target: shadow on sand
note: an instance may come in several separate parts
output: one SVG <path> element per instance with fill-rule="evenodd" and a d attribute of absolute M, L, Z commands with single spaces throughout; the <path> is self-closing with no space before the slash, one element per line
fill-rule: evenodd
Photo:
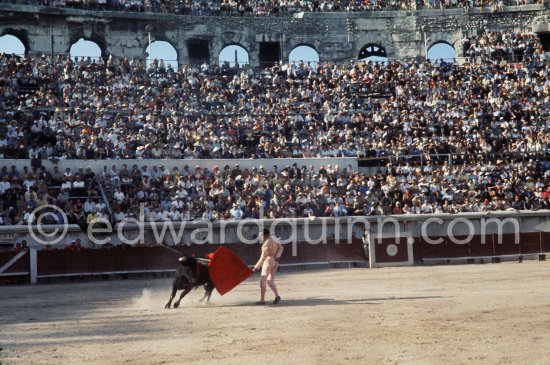
<path fill-rule="evenodd" d="M 371 305 L 378 304 L 382 304 L 382 302 L 400 300 L 416 300 L 433 299 L 444 298 L 441 296 L 414 296 L 412 297 L 391 297 L 375 298 L 353 299 L 314 298 L 307 298 L 295 299 L 291 298 L 287 299 L 283 297 L 280 303 L 276 305 L 278 307 L 293 307 L 308 306 L 306 307 L 317 306 L 342 305 L 349 305 L 366 304 Z M 253 306 L 257 306 L 252 302 L 246 302 L 244 303 L 239 303 L 223 305 L 215 305 L 221 307 L 232 307 Z M 266 306 L 275 306 L 271 304 L 271 301 L 266 301 Z"/>

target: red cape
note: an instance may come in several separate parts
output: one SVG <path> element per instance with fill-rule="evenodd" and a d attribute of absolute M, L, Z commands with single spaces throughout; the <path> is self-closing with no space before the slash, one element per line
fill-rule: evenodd
<path fill-rule="evenodd" d="M 210 254 L 209 271 L 210 277 L 216 289 L 220 295 L 224 295 L 250 276 L 253 272 L 250 268 L 249 269 L 236 254 L 230 250 L 222 246 L 220 246 L 214 253 Z"/>

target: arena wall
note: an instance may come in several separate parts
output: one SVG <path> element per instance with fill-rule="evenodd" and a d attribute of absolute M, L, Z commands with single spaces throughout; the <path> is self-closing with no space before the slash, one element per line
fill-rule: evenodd
<path fill-rule="evenodd" d="M 93 11 L 2 3 L 0 9 L 3 15 L 0 27 L 0 34 L 10 34 L 18 36 L 31 54 L 68 54 L 72 44 L 81 38 L 93 41 L 102 49 L 102 56 L 124 57 L 145 59 L 149 36 L 153 39 L 171 42 L 179 56 L 178 63 L 185 64 L 202 61 L 218 62 L 218 56 L 223 47 L 230 44 L 241 44 L 249 53 L 251 65 L 256 66 L 262 64 L 260 48 L 263 42 L 275 43 L 280 51 L 280 58 L 286 62 L 290 53 L 297 45 L 308 44 L 317 50 L 321 61 L 346 62 L 357 60 L 361 49 L 366 45 L 371 44 L 382 46 L 390 59 L 425 58 L 426 45 L 442 41 L 454 46 L 458 57 L 463 56 L 462 41 L 464 37 L 475 35 L 483 29 L 494 30 L 531 27 L 536 32 L 549 32 L 548 9 L 542 4 L 505 7 L 505 11 L 495 13 L 491 7 L 468 9 L 440 9 L 416 11 L 391 11 L 282 14 L 270 17 L 190 16 L 171 14 Z M 207 46 L 208 60 L 197 59 L 190 51 L 189 42 L 201 42 Z"/>
<path fill-rule="evenodd" d="M 210 223 L 197 221 L 174 224 L 175 237 L 168 233 L 162 240 L 164 246 L 147 247 L 139 244 L 156 240 L 162 230 L 162 226 L 153 227 L 150 223 L 130 223 L 107 233 L 95 235 L 96 239 L 110 238 L 109 247 L 89 244 L 87 235 L 76 226 L 70 226 L 63 242 L 53 246 L 55 250 L 45 250 L 24 227 L 0 227 L 0 234 L 7 235 L 9 231 L 19 239 L 28 239 L 30 253 L 4 252 L 0 256 L 0 278 L 18 277 L 33 282 L 47 278 L 58 277 L 160 272 L 172 272 L 178 255 L 204 256 L 222 244 L 234 250 L 249 266 L 259 257 L 258 231 L 268 226 L 286 246 L 281 266 L 341 265 L 368 266 L 373 267 L 433 264 L 455 262 L 459 263 L 497 261 L 505 259 L 542 258 L 550 249 L 550 211 L 512 212 L 450 215 L 446 214 L 367 217 L 227 221 Z M 75 252 L 62 249 L 63 244 L 79 237 L 90 248 Z M 133 246 L 121 243 L 138 244 Z M 34 237 L 39 237 L 33 230 Z"/>

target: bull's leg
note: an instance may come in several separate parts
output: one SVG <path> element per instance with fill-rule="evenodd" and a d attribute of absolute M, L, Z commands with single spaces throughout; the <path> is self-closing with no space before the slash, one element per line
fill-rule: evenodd
<path fill-rule="evenodd" d="M 205 286 L 205 293 L 203 299 L 206 298 L 206 302 L 208 303 L 209 301 L 214 288 L 213 284 L 211 283 L 207 283 Z"/>
<path fill-rule="evenodd" d="M 205 291 L 203 296 L 202 297 L 199 301 L 202 302 L 206 299 L 206 302 L 209 302 L 211 294 L 212 294 L 212 289 L 205 286 Z"/>
<path fill-rule="evenodd" d="M 177 292 L 177 286 L 175 285 L 174 284 L 172 290 L 171 295 L 168 302 L 165 306 L 165 309 L 170 309 L 171 307 L 172 300 L 173 300 Z"/>
<path fill-rule="evenodd" d="M 190 287 L 186 287 L 180 295 L 179 299 L 175 302 L 174 303 L 174 308 L 178 308 L 181 301 L 185 295 L 189 293 L 192 289 L 192 286 L 188 286 Z"/>
<path fill-rule="evenodd" d="M 203 302 L 207 297 L 207 293 L 206 290 L 204 294 L 199 300 L 199 302 Z"/>
<path fill-rule="evenodd" d="M 208 304 L 212 293 L 212 289 L 211 289 L 205 293 L 206 299 L 206 301 Z"/>

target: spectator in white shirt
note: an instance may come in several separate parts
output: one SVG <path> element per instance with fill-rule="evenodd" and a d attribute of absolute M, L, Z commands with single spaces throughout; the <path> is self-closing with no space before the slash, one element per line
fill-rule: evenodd
<path fill-rule="evenodd" d="M 61 186 L 61 190 L 68 190 L 72 189 L 72 184 L 67 177 L 63 177 L 63 182 Z"/>
<path fill-rule="evenodd" d="M 118 210 L 114 215 L 114 220 L 117 224 L 125 219 L 125 215 L 122 211 Z"/>
<path fill-rule="evenodd" d="M 120 187 L 119 187 L 115 193 L 114 194 L 114 198 L 118 201 L 116 202 L 121 203 L 125 200 L 125 196 L 124 193 Z"/>
<path fill-rule="evenodd" d="M 93 212 L 95 212 L 96 208 L 96 205 L 89 197 L 84 204 L 83 208 L 85 213 L 87 214 Z"/>
<path fill-rule="evenodd" d="M 149 177 L 147 178 L 151 179 L 152 175 L 150 171 L 149 171 L 147 166 L 143 166 L 142 169 L 142 170 L 141 174 L 142 178 Z"/>
<path fill-rule="evenodd" d="M 29 177 L 26 178 L 23 183 L 23 187 L 27 189 L 32 186 L 36 185 L 36 180 L 35 180 L 29 176 Z"/>
<path fill-rule="evenodd" d="M 188 196 L 188 192 L 184 189 L 182 188 L 177 190 L 176 194 L 178 197 L 179 198 L 186 198 Z"/>
<path fill-rule="evenodd" d="M 154 210 L 150 210 L 148 214 L 148 215 L 145 216 L 145 220 L 150 222 L 154 222 L 158 220 L 157 212 Z"/>
<path fill-rule="evenodd" d="M 234 202 L 231 211 L 230 209 L 230 214 L 232 219 L 238 220 L 242 219 L 242 218 L 244 214 L 240 207 L 235 203 Z"/>
<path fill-rule="evenodd" d="M 99 210 L 97 214 L 97 218 L 103 219 L 107 219 L 109 218 L 107 213 L 105 209 L 100 209 L 102 210 Z"/>
<path fill-rule="evenodd" d="M 8 182 L 8 177 L 6 176 L 4 176 L 2 180 L 1 182 L 0 180 L 0 195 L 3 195 L 9 188 L 10 190 L 11 184 L 9 180 Z"/>
<path fill-rule="evenodd" d="M 96 204 L 96 211 L 99 212 L 106 209 L 106 204 L 102 201 L 98 201 Z"/>
<path fill-rule="evenodd" d="M 27 224 L 31 224 L 35 223 L 35 218 L 36 218 L 31 207 L 29 207 L 25 213 L 23 217 L 23 219 Z"/>
<path fill-rule="evenodd" d="M 335 217 L 341 217 L 347 215 L 347 209 L 342 205 L 338 202 L 336 202 L 336 203 L 332 209 L 332 216 Z"/>
<path fill-rule="evenodd" d="M 186 201 L 185 203 L 182 199 L 177 199 L 171 203 L 172 207 L 176 207 L 177 209 L 181 210 L 187 207 Z"/>
<path fill-rule="evenodd" d="M 169 221 L 170 219 L 168 212 L 162 207 L 159 208 L 161 209 L 157 211 L 157 221 Z"/>
<path fill-rule="evenodd" d="M 175 206 L 172 206 L 172 208 L 168 215 L 169 216 L 171 221 L 180 221 L 182 220 L 182 216 Z"/>
<path fill-rule="evenodd" d="M 214 220 L 214 214 L 211 208 L 210 207 L 203 213 L 202 218 L 202 219 L 210 221 Z"/>
<path fill-rule="evenodd" d="M 425 214 L 429 214 L 433 213 L 433 208 L 431 204 L 429 204 L 427 200 L 425 200 L 422 205 L 421 208 L 422 213 Z"/>
<path fill-rule="evenodd" d="M 80 175 L 76 175 L 76 179 L 73 183 L 72 185 L 73 189 L 83 189 L 85 186 L 85 184 L 83 180 L 82 181 Z"/>

